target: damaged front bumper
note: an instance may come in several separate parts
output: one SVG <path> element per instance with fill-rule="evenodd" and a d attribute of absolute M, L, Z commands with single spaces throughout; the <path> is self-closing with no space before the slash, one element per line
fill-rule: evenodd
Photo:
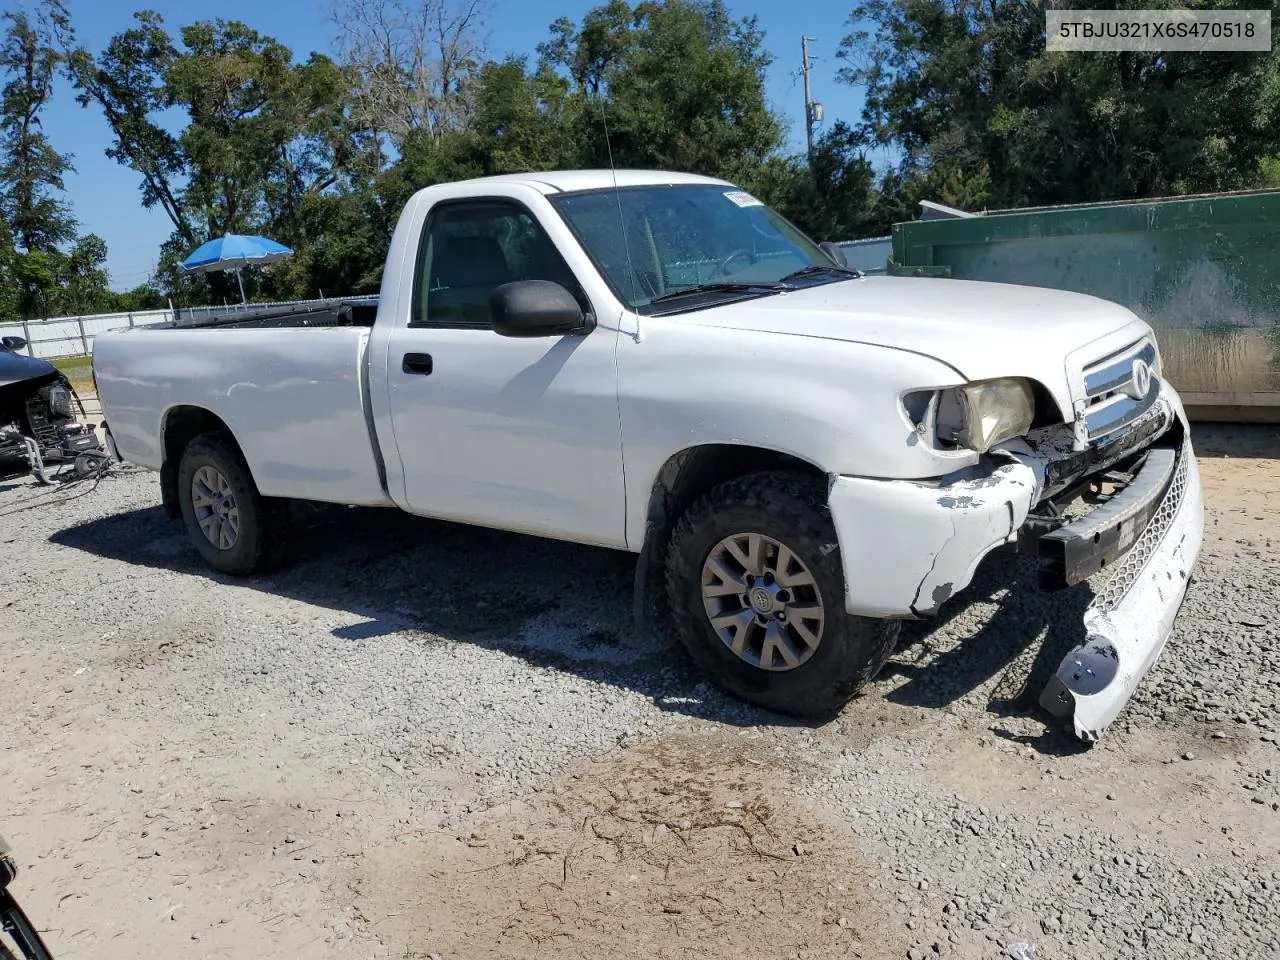
<path fill-rule="evenodd" d="M 1094 741 L 1116 717 L 1165 646 L 1201 548 L 1203 521 L 1200 482 L 1185 416 L 1176 393 L 1165 384 L 1153 411 L 1111 447 L 1078 452 L 1067 443 L 1013 441 L 992 452 L 1005 462 L 987 469 L 971 468 L 932 484 L 838 476 L 832 483 L 828 502 L 842 549 L 848 613 L 876 617 L 919 618 L 935 613 L 941 604 L 970 583 L 979 561 L 999 546 L 1020 542 L 1039 553 L 1043 587 L 1071 586 L 1107 569 L 1116 571 L 1084 614 L 1085 640 L 1068 654 L 1042 695 L 1041 704 L 1057 716 L 1071 716 L 1077 737 Z M 1076 484 L 1101 476 L 1113 464 L 1147 448 L 1147 455 L 1126 486 L 1101 508 L 1047 532 L 1027 520 L 1036 506 Z"/>
<path fill-rule="evenodd" d="M 1185 433 L 1178 448 L 1172 452 L 1172 475 L 1158 495 L 1145 500 L 1151 489 L 1141 491 L 1126 504 L 1140 516 L 1153 506 L 1149 520 L 1136 534 L 1135 541 L 1085 613 L 1086 640 L 1067 655 L 1042 694 L 1041 704 L 1054 715 L 1071 716 L 1076 735 L 1085 740 L 1096 740 L 1114 720 L 1164 648 L 1183 600 L 1203 540 L 1203 510 L 1200 477 L 1192 446 Z M 1144 466 L 1143 474 L 1160 466 L 1162 461 Z M 1123 499 L 1127 489 L 1106 506 Z M 1082 534 L 1091 540 L 1099 531 Z"/>

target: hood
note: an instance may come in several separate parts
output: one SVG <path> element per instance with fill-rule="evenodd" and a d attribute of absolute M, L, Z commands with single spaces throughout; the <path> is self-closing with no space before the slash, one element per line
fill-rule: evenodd
<path fill-rule="evenodd" d="M 971 381 L 1012 375 L 1037 379 L 1056 394 L 1065 391 L 1068 356 L 1091 343 L 1133 324 L 1135 341 L 1147 331 L 1147 325 L 1124 306 L 1091 296 L 1053 289 L 999 283 L 925 278 L 865 277 L 830 283 L 685 314 L 678 318 L 681 322 L 865 343 L 910 351 L 940 360 Z"/>
<path fill-rule="evenodd" d="M 29 357 L 0 349 L 0 387 L 18 383 L 57 375 L 57 369 L 47 361 Z"/>

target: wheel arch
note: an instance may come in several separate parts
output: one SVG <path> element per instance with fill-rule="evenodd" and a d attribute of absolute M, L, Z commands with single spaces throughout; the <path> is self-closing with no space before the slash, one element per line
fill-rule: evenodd
<path fill-rule="evenodd" d="M 181 513 L 178 501 L 177 480 L 178 467 L 185 449 L 196 437 L 209 433 L 217 433 L 225 437 L 243 457 L 243 453 L 230 427 L 216 414 L 206 408 L 195 405 L 177 405 L 167 410 L 164 415 L 161 428 L 161 445 L 162 459 L 160 473 L 162 503 L 167 515 L 172 519 L 180 519 Z"/>
<path fill-rule="evenodd" d="M 782 470 L 829 480 L 829 473 L 813 463 L 792 454 L 764 447 L 741 444 L 712 443 L 687 447 L 671 455 L 658 470 L 651 483 L 647 502 L 643 540 L 637 561 L 633 595 L 633 616 L 642 627 L 653 628 L 662 622 L 662 567 L 667 543 L 677 520 L 697 499 L 720 484 L 753 473 Z"/>

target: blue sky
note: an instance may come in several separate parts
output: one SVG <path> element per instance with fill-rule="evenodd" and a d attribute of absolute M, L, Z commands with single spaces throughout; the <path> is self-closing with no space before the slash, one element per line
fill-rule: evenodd
<path fill-rule="evenodd" d="M 100 234 L 109 246 L 108 268 L 114 288 L 128 288 L 144 281 L 154 267 L 159 245 L 171 233 L 167 217 L 158 209 L 146 210 L 141 206 L 137 175 L 103 155 L 111 137 L 97 107 L 80 108 L 67 85 L 61 84 L 45 117 L 45 129 L 57 150 L 73 154 L 76 171 L 67 178 L 67 197 L 83 230 Z M 825 106 L 825 126 L 839 119 L 856 120 L 861 107 L 861 92 L 834 82 L 839 63 L 834 55 L 840 39 L 847 33 L 852 0 L 726 0 L 735 16 L 756 15 L 765 34 L 765 46 L 775 58 L 768 75 L 768 94 L 771 104 L 789 124 L 789 141 L 795 151 L 804 148 L 803 89 L 799 68 L 801 34 L 811 36 L 810 54 L 817 57 L 812 76 L 813 96 Z M 238 19 L 288 45 L 299 60 L 312 50 L 329 52 L 334 31 L 329 18 L 330 0 L 220 0 L 192 14 L 192 5 L 178 0 L 70 0 L 69 5 L 80 42 L 97 53 L 113 35 L 129 27 L 135 9 L 157 9 L 172 28 L 209 16 L 207 10 L 227 19 Z M 577 20 L 600 0 L 493 0 L 486 28 L 489 55 L 496 58 L 511 52 L 533 55 L 535 44 L 546 38 L 548 24 L 561 15 Z"/>

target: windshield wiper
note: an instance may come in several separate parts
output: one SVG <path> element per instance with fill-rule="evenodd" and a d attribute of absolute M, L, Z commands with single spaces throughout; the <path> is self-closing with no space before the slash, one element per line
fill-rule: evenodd
<path fill-rule="evenodd" d="M 697 294 L 715 292 L 740 292 L 765 294 L 792 289 L 790 285 L 781 281 L 767 281 L 745 282 L 721 281 L 692 285 L 660 296 L 649 301 L 650 305 L 663 303 Z"/>
<path fill-rule="evenodd" d="M 833 265 L 814 264 L 788 274 L 781 278 L 782 281 L 787 281 L 825 274 L 837 274 L 852 278 L 863 276 L 860 271 L 850 268 Z"/>

